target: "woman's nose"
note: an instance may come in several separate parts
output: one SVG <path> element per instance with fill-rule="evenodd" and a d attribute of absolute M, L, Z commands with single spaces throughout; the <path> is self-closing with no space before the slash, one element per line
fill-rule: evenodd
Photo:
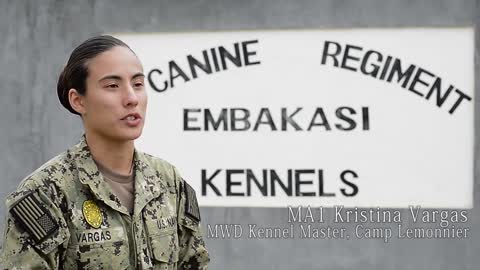
<path fill-rule="evenodd" d="M 136 106 L 138 103 L 138 98 L 136 93 L 132 86 L 128 86 L 127 89 L 127 91 L 125 99 L 125 106 Z"/>

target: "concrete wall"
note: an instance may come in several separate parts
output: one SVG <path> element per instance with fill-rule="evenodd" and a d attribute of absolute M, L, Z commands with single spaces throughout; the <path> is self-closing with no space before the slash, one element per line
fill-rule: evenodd
<path fill-rule="evenodd" d="M 1 200 L 17 186 L 20 180 L 47 160 L 73 144 L 83 132 L 79 119 L 65 112 L 57 100 L 55 89 L 58 75 L 72 49 L 86 38 L 96 34 L 108 32 L 152 32 L 264 29 L 334 28 L 345 27 L 434 27 L 477 26 L 480 21 L 479 0 L 420 0 L 416 1 L 384 0 L 331 0 L 327 1 L 247 0 L 207 0 L 188 1 L 182 0 L 144 1 L 122 0 L 85 1 L 23 0 L 12 1 L 0 0 L 0 172 L 2 176 L 0 195 Z M 397 241 L 386 244 L 380 241 L 368 240 L 343 241 L 309 240 L 234 240 L 206 239 L 212 258 L 211 269 L 477 269 L 480 264 L 480 242 L 477 235 L 480 224 L 480 208 L 478 152 L 478 122 L 480 118 L 476 117 L 475 143 L 475 208 L 470 213 L 468 221 L 474 236 L 466 240 L 443 240 Z M 286 224 L 285 209 L 213 208 L 202 208 L 204 225 L 220 223 L 244 224 L 255 223 L 265 226 L 281 226 Z M 479 37 L 477 28 L 475 51 L 475 76 L 479 78 Z M 0 207 L 0 216 L 6 215 L 3 202 Z M 476 116 L 480 113 L 476 105 Z M 476 93 L 479 84 L 476 79 Z"/>

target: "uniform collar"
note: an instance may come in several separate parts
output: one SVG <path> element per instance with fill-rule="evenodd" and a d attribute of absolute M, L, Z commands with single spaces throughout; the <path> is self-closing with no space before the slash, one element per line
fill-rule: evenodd
<path fill-rule="evenodd" d="M 129 214 L 128 210 L 121 203 L 119 199 L 113 192 L 109 184 L 105 181 L 93 159 L 84 134 L 78 143 L 68 150 L 69 154 L 74 162 L 78 173 L 79 181 L 83 184 L 88 186 L 95 197 L 114 209 L 125 214 Z M 164 182 L 161 174 L 153 170 L 144 154 L 135 149 L 134 158 L 135 190 L 134 215 L 140 213 L 144 206 L 153 199 L 161 195 L 165 188 Z"/>
<path fill-rule="evenodd" d="M 135 149 L 134 160 L 135 188 L 134 216 L 135 215 L 139 214 L 144 207 L 152 200 L 160 196 L 163 196 L 163 194 L 167 189 L 165 182 L 164 175 L 158 171 L 154 169 L 154 165 L 147 158 L 145 154 Z"/>

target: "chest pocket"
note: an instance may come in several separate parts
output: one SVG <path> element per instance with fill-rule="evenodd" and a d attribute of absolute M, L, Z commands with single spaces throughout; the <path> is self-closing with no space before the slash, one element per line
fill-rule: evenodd
<path fill-rule="evenodd" d="M 178 237 L 176 232 L 171 232 L 173 233 L 168 233 L 164 235 L 150 237 L 150 245 L 152 253 L 153 260 L 153 264 L 155 267 L 155 269 L 166 269 L 161 266 L 167 266 L 171 267 L 175 270 L 178 260 L 178 255 L 179 251 L 178 244 Z"/>
<path fill-rule="evenodd" d="M 152 201 L 144 208 L 143 213 L 144 220 L 148 235 L 148 243 L 152 258 L 154 269 L 176 269 L 179 255 L 179 243 L 177 231 L 177 219 L 176 215 L 175 204 L 168 201 L 169 200 L 156 200 Z"/>
<path fill-rule="evenodd" d="M 115 233 L 110 229 L 99 229 L 97 230 L 87 230 L 83 232 L 77 232 L 75 236 L 78 240 L 77 243 L 69 246 L 66 251 L 65 262 L 65 269 L 128 269 L 129 265 L 129 261 L 128 246 L 126 240 L 116 237 Z"/>

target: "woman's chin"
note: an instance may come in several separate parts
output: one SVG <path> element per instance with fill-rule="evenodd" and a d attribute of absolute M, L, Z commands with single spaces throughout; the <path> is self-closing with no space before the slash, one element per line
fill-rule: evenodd
<path fill-rule="evenodd" d="M 126 140 L 135 140 L 141 136 L 142 132 L 141 129 L 140 131 L 130 132 L 129 132 L 126 134 L 124 136 Z"/>
<path fill-rule="evenodd" d="M 140 129 L 138 130 L 121 130 L 113 134 L 111 134 L 111 136 L 114 140 L 121 141 L 126 141 L 135 140 L 140 137 L 141 133 L 142 135 L 142 130 Z"/>

